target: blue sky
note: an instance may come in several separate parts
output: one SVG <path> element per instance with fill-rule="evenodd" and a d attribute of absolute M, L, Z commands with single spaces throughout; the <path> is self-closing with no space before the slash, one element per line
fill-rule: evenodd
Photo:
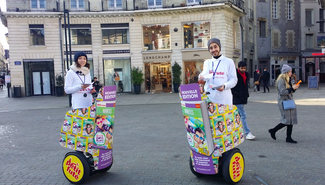
<path fill-rule="evenodd" d="M 8 32 L 6 27 L 1 23 L 0 28 L 0 39 L 2 46 L 3 44 L 4 49 L 9 49 L 8 42 L 7 44 L 5 34 Z M 0 0 L 0 3 L 1 11 L 4 11 L 2 12 L 6 11 L 6 0 Z"/>

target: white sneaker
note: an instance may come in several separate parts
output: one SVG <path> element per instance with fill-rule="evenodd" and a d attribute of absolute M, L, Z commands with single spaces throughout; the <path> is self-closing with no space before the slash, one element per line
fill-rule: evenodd
<path fill-rule="evenodd" d="M 246 139 L 251 140 L 255 138 L 255 136 L 250 133 L 249 132 L 246 136 Z"/>

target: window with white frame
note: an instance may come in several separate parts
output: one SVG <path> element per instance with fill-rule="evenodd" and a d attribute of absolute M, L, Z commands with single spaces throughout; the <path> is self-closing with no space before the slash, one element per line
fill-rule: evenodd
<path fill-rule="evenodd" d="M 111 9 L 116 8 L 121 9 L 122 7 L 122 0 L 108 0 L 108 8 Z"/>
<path fill-rule="evenodd" d="M 148 7 L 151 8 L 162 7 L 162 0 L 148 0 Z"/>
<path fill-rule="evenodd" d="M 45 9 L 46 7 L 46 0 L 31 0 L 31 8 L 34 9 Z"/>
<path fill-rule="evenodd" d="M 312 26 L 312 9 L 306 9 L 305 12 L 305 16 L 306 26 Z"/>
<path fill-rule="evenodd" d="M 85 0 L 71 0 L 71 9 L 85 9 Z"/>
<path fill-rule="evenodd" d="M 188 5 L 199 4 L 203 1 L 201 0 L 187 0 L 187 3 Z"/>
<path fill-rule="evenodd" d="M 278 7 L 277 9 L 278 4 L 278 0 L 272 0 L 272 17 L 273 19 L 277 19 L 278 17 L 277 13 L 278 14 L 277 10 L 278 12 Z"/>
<path fill-rule="evenodd" d="M 287 18 L 288 20 L 292 20 L 294 18 L 292 17 L 293 15 L 292 16 L 293 10 L 293 2 L 291 1 L 287 1 Z"/>

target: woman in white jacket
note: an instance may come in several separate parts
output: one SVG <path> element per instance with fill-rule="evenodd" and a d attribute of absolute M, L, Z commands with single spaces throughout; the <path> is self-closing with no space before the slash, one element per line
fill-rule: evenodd
<path fill-rule="evenodd" d="M 74 56 L 74 62 L 67 73 L 65 81 L 65 92 L 68 94 L 72 94 L 72 109 L 87 108 L 91 106 L 92 104 L 92 93 L 95 93 L 95 89 L 92 87 L 91 82 L 90 69 L 90 65 L 87 61 L 87 55 L 83 52 L 76 52 Z"/>

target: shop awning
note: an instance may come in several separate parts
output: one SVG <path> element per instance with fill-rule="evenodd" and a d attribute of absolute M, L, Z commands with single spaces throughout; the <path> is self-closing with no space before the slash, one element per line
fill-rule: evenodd
<path fill-rule="evenodd" d="M 325 55 L 313 55 L 313 53 L 319 54 L 323 51 L 318 50 L 316 51 L 310 51 L 302 52 L 302 56 L 303 58 L 314 57 L 325 57 Z"/>

